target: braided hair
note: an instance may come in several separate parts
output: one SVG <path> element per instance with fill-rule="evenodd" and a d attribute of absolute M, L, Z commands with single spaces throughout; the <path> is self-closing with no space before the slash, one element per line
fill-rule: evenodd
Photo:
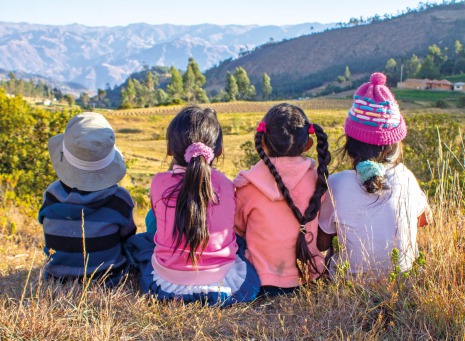
<path fill-rule="evenodd" d="M 301 108 L 287 103 L 283 103 L 274 106 L 269 110 L 262 120 L 266 125 L 266 132 L 262 129 L 255 134 L 255 147 L 260 157 L 268 167 L 276 182 L 284 198 L 301 227 L 316 218 L 321 206 L 321 198 L 327 190 L 328 165 L 331 159 L 328 149 L 327 136 L 322 127 L 313 122 L 313 126 L 317 139 L 317 144 L 316 148 L 318 155 L 317 180 L 314 192 L 304 213 L 302 213 L 294 203 L 289 192 L 276 168 L 269 157 L 300 156 L 306 149 L 310 137 L 308 130 L 311 124 Z M 319 273 L 313 255 L 308 247 L 306 234 L 311 234 L 311 240 L 316 237 L 310 232 L 304 229 L 299 232 L 296 244 L 296 265 L 302 278 L 310 272 Z M 262 141 L 263 141 L 268 152 L 265 152 Z"/>

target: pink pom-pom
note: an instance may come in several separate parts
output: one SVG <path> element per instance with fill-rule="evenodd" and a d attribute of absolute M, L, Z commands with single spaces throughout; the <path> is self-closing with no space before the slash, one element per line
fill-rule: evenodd
<path fill-rule="evenodd" d="M 383 73 L 377 72 L 375 73 L 373 73 L 370 78 L 370 82 L 374 85 L 385 85 L 386 83 L 386 77 Z"/>

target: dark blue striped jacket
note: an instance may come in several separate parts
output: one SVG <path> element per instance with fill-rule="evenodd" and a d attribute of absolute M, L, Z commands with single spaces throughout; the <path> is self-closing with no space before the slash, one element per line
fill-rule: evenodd
<path fill-rule="evenodd" d="M 86 271 L 86 276 L 95 275 L 104 272 L 111 267 L 116 270 L 124 267 L 127 261 L 124 255 L 122 245 L 127 238 L 135 233 L 136 227 L 133 218 L 133 202 L 128 191 L 116 185 L 103 190 L 92 192 L 85 192 L 69 188 L 60 181 L 56 181 L 49 186 L 45 192 L 43 204 L 39 212 L 39 222 L 43 225 L 45 241 L 44 253 L 50 258 L 45 268 L 46 273 L 55 277 L 82 277 Z M 84 252 L 88 256 L 84 259 Z"/>

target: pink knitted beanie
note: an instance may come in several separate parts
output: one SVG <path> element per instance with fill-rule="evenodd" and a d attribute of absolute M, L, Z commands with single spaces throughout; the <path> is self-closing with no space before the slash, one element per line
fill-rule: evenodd
<path fill-rule="evenodd" d="M 397 102 L 389 89 L 386 85 L 386 76 L 381 73 L 373 73 L 370 78 L 370 81 L 361 85 L 355 93 L 353 104 L 349 111 L 348 115 L 345 122 L 345 134 L 359 141 L 375 145 L 389 145 L 400 141 L 406 136 L 407 128 L 404 120 L 400 113 Z"/>

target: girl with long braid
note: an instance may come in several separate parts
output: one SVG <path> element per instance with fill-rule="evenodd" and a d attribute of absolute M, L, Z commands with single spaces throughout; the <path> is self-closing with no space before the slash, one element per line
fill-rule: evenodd
<path fill-rule="evenodd" d="M 235 209 L 234 187 L 231 181 L 223 174 L 211 167 L 215 159 L 222 154 L 223 146 L 222 130 L 214 110 L 210 108 L 203 109 L 197 106 L 188 106 L 179 112 L 171 122 L 167 130 L 167 153 L 173 157 L 172 167 L 169 171 L 156 174 L 152 181 L 150 198 L 153 212 L 156 218 L 156 232 L 139 234 L 128 240 L 127 247 L 131 252 L 133 263 L 141 270 L 141 289 L 161 300 L 179 299 L 185 302 L 200 301 L 211 305 L 220 304 L 224 306 L 237 302 L 246 302 L 254 300 L 260 288 L 259 279 L 254 269 L 243 255 L 244 251 L 239 248 L 233 228 Z"/>
<path fill-rule="evenodd" d="M 318 214 L 327 189 L 326 179 L 328 175 L 327 167 L 331 158 L 328 148 L 327 136 L 322 127 L 310 122 L 302 109 L 294 105 L 284 103 L 273 106 L 259 123 L 255 137 L 255 146 L 261 160 L 248 171 L 240 171 L 233 182 L 236 187 L 236 205 L 235 230 L 238 235 L 245 238 L 247 246 L 246 255 L 257 271 L 262 285 L 261 294 L 273 295 L 291 292 L 300 286 L 320 276 L 325 269 L 323 256 L 317 249 Z M 301 155 L 313 146 L 313 133 L 317 139 L 318 166 L 316 161 Z"/>

